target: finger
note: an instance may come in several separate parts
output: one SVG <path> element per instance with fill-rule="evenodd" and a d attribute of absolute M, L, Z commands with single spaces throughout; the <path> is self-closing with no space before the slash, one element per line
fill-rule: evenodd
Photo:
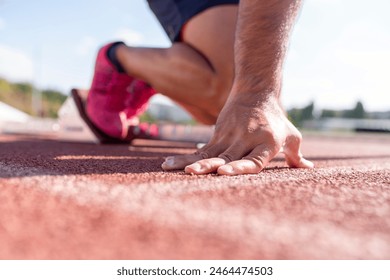
<path fill-rule="evenodd" d="M 216 158 L 210 158 L 201 160 L 186 167 L 185 170 L 187 173 L 196 174 L 206 174 L 216 172 L 219 167 L 227 163 L 235 160 L 240 159 L 247 153 L 247 149 L 242 145 L 233 145 L 224 152 L 222 153 Z"/>
<path fill-rule="evenodd" d="M 187 173 L 194 174 L 198 175 L 211 173 L 215 172 L 218 168 L 226 163 L 225 159 L 220 158 L 216 157 L 218 158 L 210 158 L 201 160 L 194 163 L 185 167 L 185 172 Z"/>
<path fill-rule="evenodd" d="M 218 168 L 217 173 L 221 175 L 231 175 L 252 174 L 256 174 L 260 172 L 277 153 L 279 149 L 275 149 L 275 147 L 271 148 L 266 145 L 259 145 L 249 154 L 245 157 L 243 159 L 231 162 Z"/>
<path fill-rule="evenodd" d="M 245 159 L 241 159 L 243 160 L 238 160 L 225 165 L 220 166 L 217 170 L 218 175 L 231 175 L 250 174 L 255 174 L 259 173 L 262 169 L 257 164 L 251 160 Z"/>
<path fill-rule="evenodd" d="M 250 150 L 251 150 L 251 147 L 249 147 L 240 143 L 241 144 L 236 144 L 231 146 L 225 151 L 217 156 L 220 158 L 225 159 L 226 163 L 241 159 L 242 159 L 243 156 L 247 155 Z"/>
<path fill-rule="evenodd" d="M 223 150 L 223 146 L 219 145 L 214 145 L 210 146 L 209 144 L 204 147 L 193 154 L 173 156 L 167 157 L 161 166 L 163 170 L 167 171 L 172 170 L 180 170 L 193 163 L 206 158 L 210 158 L 215 157 Z"/>
<path fill-rule="evenodd" d="M 314 164 L 310 161 L 305 159 L 300 151 L 301 142 L 302 138 L 300 134 L 295 134 L 297 135 L 292 135 L 287 137 L 283 150 L 287 164 L 291 167 L 298 168 L 313 168 Z"/>
<path fill-rule="evenodd" d="M 161 166 L 163 170 L 167 171 L 184 169 L 184 167 L 192 163 L 200 160 L 203 159 L 201 154 L 189 154 L 191 155 L 186 155 L 170 156 L 165 159 Z"/>

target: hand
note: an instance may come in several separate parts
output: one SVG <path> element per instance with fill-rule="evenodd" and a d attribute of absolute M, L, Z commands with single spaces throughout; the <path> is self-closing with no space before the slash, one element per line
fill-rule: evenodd
<path fill-rule="evenodd" d="M 194 154 L 172 157 L 168 157 L 162 165 L 163 170 L 184 169 L 187 173 L 200 174 L 206 174 L 214 172 L 223 175 L 252 174 L 261 172 L 280 150 L 284 152 L 287 163 L 290 167 L 300 167 L 309 168 L 313 167 L 313 163 L 303 158 L 300 150 L 301 134 L 286 117 L 279 104 L 278 97 L 280 93 L 282 76 L 282 67 L 288 43 L 288 39 L 290 31 L 299 9 L 301 1 L 288 1 L 270 0 L 266 1 L 242 0 L 240 4 L 234 48 L 235 75 L 230 95 L 218 118 L 213 137 L 207 145 Z"/>
<path fill-rule="evenodd" d="M 213 137 L 207 145 L 193 154 L 168 157 L 162 165 L 163 170 L 170 170 L 185 169 L 185 173 L 198 174 L 206 174 L 216 172 L 221 175 L 257 174 L 281 151 L 284 153 L 287 164 L 291 167 L 312 168 L 313 163 L 303 158 L 300 149 L 302 136 L 293 124 L 287 119 L 276 98 L 271 98 L 267 100 L 261 100 L 257 95 L 231 95 L 220 114 L 217 121 Z"/>

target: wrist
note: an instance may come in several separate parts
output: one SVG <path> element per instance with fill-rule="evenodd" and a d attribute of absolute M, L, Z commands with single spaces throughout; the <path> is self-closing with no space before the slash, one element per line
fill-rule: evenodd
<path fill-rule="evenodd" d="M 233 83 L 231 91 L 231 95 L 235 96 L 236 95 L 246 95 L 257 96 L 258 99 L 262 99 L 266 100 L 271 99 L 279 99 L 281 90 L 281 79 L 274 79 L 262 80 L 258 78 L 254 77 L 255 78 L 249 79 L 236 78 Z"/>
<path fill-rule="evenodd" d="M 245 108 L 249 111 L 253 109 L 257 109 L 261 112 L 268 112 L 270 108 L 274 108 L 279 107 L 277 108 L 283 109 L 282 108 L 279 96 L 274 90 L 269 92 L 265 91 L 258 92 L 250 91 L 245 92 L 241 91 L 236 91 L 232 90 L 228 100 L 225 104 L 225 107 L 238 107 Z"/>

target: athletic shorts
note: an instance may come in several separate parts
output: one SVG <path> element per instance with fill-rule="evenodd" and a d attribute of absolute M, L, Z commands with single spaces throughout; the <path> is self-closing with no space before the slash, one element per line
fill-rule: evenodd
<path fill-rule="evenodd" d="M 234 4 L 238 4 L 240 0 L 147 0 L 151 9 L 154 13 L 158 19 L 171 41 L 174 42 L 181 41 L 181 31 L 184 24 L 190 19 L 194 16 L 211 7 L 219 5 Z"/>

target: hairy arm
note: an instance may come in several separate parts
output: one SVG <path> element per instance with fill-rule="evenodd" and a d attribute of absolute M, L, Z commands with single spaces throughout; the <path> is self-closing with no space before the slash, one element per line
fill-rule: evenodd
<path fill-rule="evenodd" d="M 281 83 L 282 67 L 288 43 L 288 38 L 301 3 L 299 0 L 269 0 L 265 1 L 249 0 L 241 0 L 239 8 L 239 15 L 236 35 L 235 48 L 235 78 L 233 92 L 248 93 L 275 94 L 279 95 Z"/>

